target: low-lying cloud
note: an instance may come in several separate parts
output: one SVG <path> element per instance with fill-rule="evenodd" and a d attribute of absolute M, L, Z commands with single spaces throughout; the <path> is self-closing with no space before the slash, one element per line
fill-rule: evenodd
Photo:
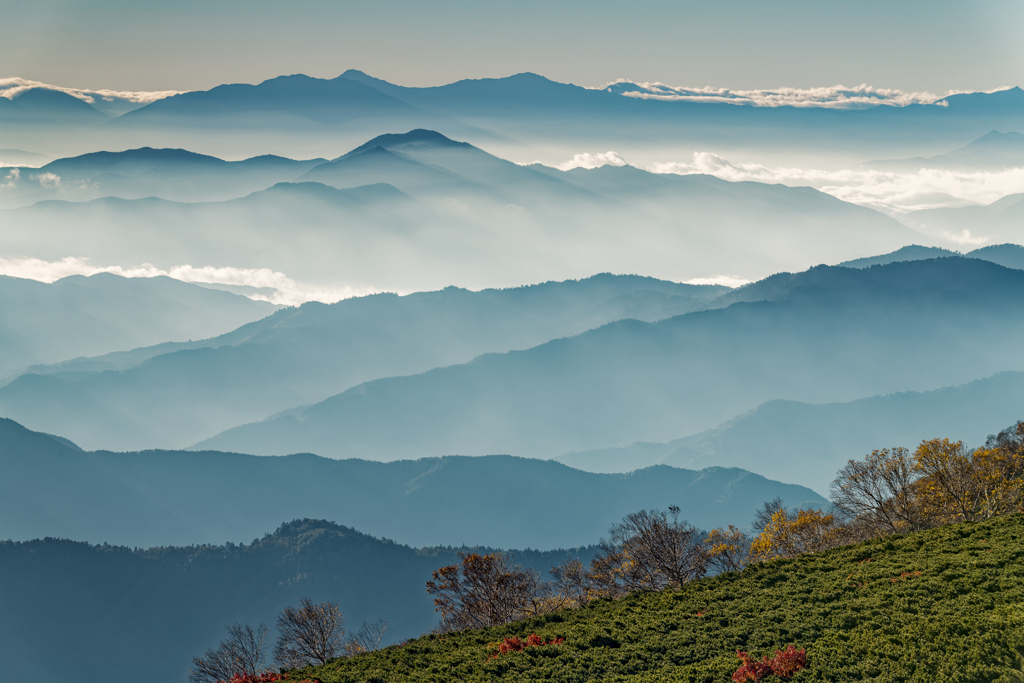
<path fill-rule="evenodd" d="M 66 257 L 58 261 L 50 261 L 34 258 L 0 258 L 0 275 L 34 280 L 49 283 L 74 275 L 90 276 L 101 273 L 109 273 L 129 278 L 147 278 L 163 276 L 186 282 L 240 286 L 273 291 L 270 295 L 259 292 L 245 294 L 251 299 L 284 305 L 297 305 L 309 301 L 332 303 L 343 299 L 378 293 L 375 289 L 346 286 L 342 287 L 324 287 L 297 282 L 283 273 L 266 268 L 254 269 L 246 268 L 180 265 L 164 270 L 148 263 L 137 266 L 93 266 L 86 258 Z"/>
<path fill-rule="evenodd" d="M 685 281 L 684 284 L 699 285 L 721 285 L 732 288 L 737 288 L 752 282 L 752 280 L 725 275 L 720 275 L 711 277 L 695 278 Z"/>
<path fill-rule="evenodd" d="M 12 99 L 29 90 L 40 89 L 59 91 L 73 96 L 90 104 L 96 104 L 98 98 L 109 102 L 118 99 L 137 104 L 147 104 L 157 100 L 179 94 L 186 91 L 118 91 L 106 89 L 94 90 L 63 87 L 17 77 L 0 78 L 0 97 Z"/>
<path fill-rule="evenodd" d="M 612 150 L 607 152 L 595 154 L 585 153 L 575 155 L 572 160 L 563 163 L 556 166 L 559 170 L 566 171 L 576 168 L 592 169 L 607 165 L 618 166 L 623 166 L 627 165 L 625 160 Z"/>
<path fill-rule="evenodd" d="M 743 90 L 709 87 L 696 88 L 671 86 L 660 82 L 638 82 L 627 79 L 619 79 L 599 88 L 606 91 L 632 98 L 713 103 L 724 103 L 762 107 L 778 107 L 782 106 L 851 109 L 865 108 L 879 105 L 904 106 L 915 104 L 934 104 L 945 106 L 944 98 L 967 91 L 949 91 L 941 96 L 928 92 L 911 92 L 895 89 L 876 88 L 865 84 L 853 87 L 839 85 L 805 89 L 788 87 L 773 89 Z"/>
<path fill-rule="evenodd" d="M 748 181 L 797 187 L 803 186 L 812 187 L 847 202 L 875 209 L 891 215 L 905 214 L 917 210 L 989 204 L 1008 195 L 1024 192 L 1024 168 L 1013 168 L 994 171 L 960 171 L 937 169 L 922 169 L 912 172 L 868 170 L 828 170 L 765 166 L 757 163 L 737 163 L 710 152 L 695 152 L 689 162 L 657 162 L 637 167 L 656 173 L 667 173 L 683 175 L 704 174 L 735 182 Z M 602 154 L 578 154 L 571 160 L 555 167 L 564 170 L 581 167 L 592 168 L 608 164 L 619 166 L 628 164 L 619 154 L 610 151 Z"/>
<path fill-rule="evenodd" d="M 848 202 L 876 209 L 891 214 L 902 214 L 917 210 L 960 206 L 989 204 L 1007 195 L 1024 192 L 1024 168 L 969 172 L 935 169 L 920 169 L 914 172 L 902 172 L 867 170 L 825 170 L 777 167 L 773 168 L 754 163 L 735 163 L 713 153 L 695 152 L 691 162 L 667 162 L 650 164 L 646 169 L 656 173 L 707 174 L 731 181 L 751 181 L 782 184 L 790 186 L 810 186 Z"/>
<path fill-rule="evenodd" d="M 21 172 L 20 168 L 15 167 L 9 169 L 4 176 L 2 180 L 0 180 L 0 188 L 8 189 L 13 188 L 16 186 L 20 178 Z"/>

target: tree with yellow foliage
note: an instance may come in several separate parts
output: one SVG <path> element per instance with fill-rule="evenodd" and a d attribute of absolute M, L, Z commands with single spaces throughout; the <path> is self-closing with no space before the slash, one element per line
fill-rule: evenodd
<path fill-rule="evenodd" d="M 788 513 L 785 509 L 776 511 L 763 532 L 751 542 L 750 551 L 751 561 L 760 562 L 781 558 L 792 558 L 802 554 L 818 552 L 842 545 L 845 537 L 843 525 L 832 515 L 818 510 L 798 510 L 794 513 Z"/>

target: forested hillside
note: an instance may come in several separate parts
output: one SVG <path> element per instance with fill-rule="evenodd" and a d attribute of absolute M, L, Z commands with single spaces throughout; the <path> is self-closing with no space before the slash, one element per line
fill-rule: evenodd
<path fill-rule="evenodd" d="M 437 622 L 431 601 L 423 588 L 433 569 L 457 560 L 456 548 L 414 549 L 327 522 L 304 520 L 282 525 L 277 531 L 244 545 L 160 547 L 147 550 L 46 539 L 21 543 L 0 541 L 0 585 L 11 588 L 0 593 L 0 657 L 7 680 L 29 680 L 134 683 L 143 680 L 180 683 L 186 679 L 191 658 L 222 639 L 225 627 L 237 621 L 272 624 L 278 611 L 303 596 L 339 602 L 348 622 L 356 628 L 365 619 L 387 618 L 393 625 L 386 642 L 423 634 Z M 516 551 L 517 561 L 543 572 L 573 556 L 588 561 L 591 550 L 550 552 Z M 273 498 L 263 500 L 272 508 Z"/>

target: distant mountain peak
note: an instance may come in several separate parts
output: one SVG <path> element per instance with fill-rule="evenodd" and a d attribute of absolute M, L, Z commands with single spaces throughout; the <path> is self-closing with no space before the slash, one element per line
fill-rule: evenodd
<path fill-rule="evenodd" d="M 400 134 L 384 134 L 376 137 L 343 155 L 338 159 L 359 155 L 368 152 L 378 153 L 383 152 L 389 153 L 412 147 L 419 149 L 437 149 L 441 148 L 456 149 L 474 149 L 469 143 L 454 141 L 440 133 L 426 129 L 415 129 L 406 133 Z"/>

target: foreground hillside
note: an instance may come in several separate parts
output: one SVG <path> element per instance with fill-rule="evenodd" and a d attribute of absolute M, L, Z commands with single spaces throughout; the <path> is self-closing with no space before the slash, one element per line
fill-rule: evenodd
<path fill-rule="evenodd" d="M 745 650 L 758 659 L 790 644 L 806 649 L 809 668 L 793 677 L 798 681 L 998 681 L 1006 683 L 1024 680 L 1024 563 L 1024 516 L 1018 514 L 982 523 L 953 525 L 930 531 L 867 542 L 820 554 L 750 566 L 747 570 L 692 582 L 679 591 L 634 594 L 619 601 L 597 600 L 578 610 L 561 612 L 504 627 L 421 638 L 402 646 L 342 660 L 292 676 L 296 680 L 315 677 L 325 683 L 367 681 L 597 681 L 728 681 L 740 664 L 735 651 Z M 563 645 L 549 645 L 498 655 L 492 644 L 514 635 L 524 638 L 534 632 L 545 641 L 564 638 Z"/>

